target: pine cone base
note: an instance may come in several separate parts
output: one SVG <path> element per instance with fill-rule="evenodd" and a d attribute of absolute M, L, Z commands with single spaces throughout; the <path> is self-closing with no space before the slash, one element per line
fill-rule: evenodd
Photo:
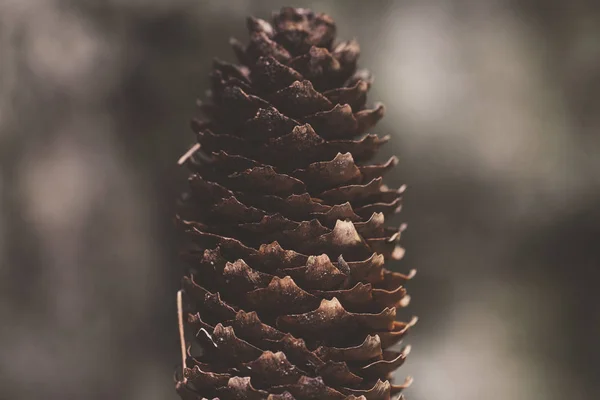
<path fill-rule="evenodd" d="M 368 162 L 390 138 L 367 133 L 384 114 L 384 106 L 366 107 L 366 95 L 373 81 L 369 73 L 356 67 L 360 46 L 354 41 L 335 43 L 336 26 L 329 16 L 304 9 L 285 8 L 274 14 L 272 24 L 258 18 L 248 18 L 249 45 L 231 40 L 239 64 L 214 61 L 209 102 L 199 104 L 204 117 L 191 123 L 199 143 L 184 161 L 190 169 L 189 190 L 181 199 L 177 221 L 187 242 L 182 256 L 189 265 L 189 273 L 182 281 L 187 330 L 195 335 L 176 389 L 184 400 L 215 399 L 225 400 L 242 399 L 345 399 L 386 400 L 398 395 L 409 383 L 395 385 L 390 382 L 391 373 L 405 361 L 410 346 L 396 350 L 396 345 L 416 322 L 397 322 L 396 311 L 409 303 L 404 285 L 415 273 L 402 274 L 386 269 L 384 261 L 401 259 L 404 251 L 397 245 L 403 229 L 386 227 L 384 218 L 399 211 L 404 188 L 393 190 L 383 185 L 382 176 L 398 163 L 395 157 L 380 165 Z"/>

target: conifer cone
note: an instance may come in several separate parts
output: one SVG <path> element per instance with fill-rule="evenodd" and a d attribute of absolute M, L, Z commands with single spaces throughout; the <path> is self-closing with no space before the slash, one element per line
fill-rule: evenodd
<path fill-rule="evenodd" d="M 177 388 L 182 399 L 267 399 L 271 400 L 346 399 L 385 400 L 396 397 L 410 383 L 391 384 L 391 373 L 404 362 L 410 348 L 397 345 L 414 323 L 396 321 L 396 310 L 409 304 L 404 285 L 415 273 L 400 274 L 384 268 L 384 261 L 401 259 L 403 252 L 398 243 L 402 229 L 385 226 L 385 218 L 399 211 L 404 188 L 390 190 L 382 183 L 382 176 L 398 163 L 395 157 L 380 165 L 368 162 L 389 138 L 368 133 L 384 113 L 383 105 L 366 108 L 366 94 L 373 82 L 370 73 L 356 68 L 359 51 L 357 41 L 335 42 L 336 25 L 329 16 L 304 9 L 285 8 L 274 14 L 271 23 L 255 18 L 248 18 L 249 44 L 231 40 L 238 64 L 215 60 L 208 102 L 199 103 L 203 117 L 191 123 L 199 141 L 180 161 L 190 168 L 189 191 L 181 199 L 178 220 L 187 241 L 183 256 L 189 264 L 189 274 L 183 278 L 184 313 L 188 332 L 194 335 Z"/>

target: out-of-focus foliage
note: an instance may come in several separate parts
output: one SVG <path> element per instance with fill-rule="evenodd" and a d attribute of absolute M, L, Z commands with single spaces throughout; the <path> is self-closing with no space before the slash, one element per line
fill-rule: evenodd
<path fill-rule="evenodd" d="M 361 62 L 376 74 L 370 101 L 385 101 L 388 113 L 376 131 L 394 135 L 380 159 L 396 153 L 401 159 L 389 186 L 408 182 L 407 202 L 399 218 L 410 225 L 404 243 L 408 251 L 402 267 L 420 270 L 411 288 L 413 312 L 422 318 L 410 341 L 415 349 L 403 370 L 417 377 L 407 396 L 412 400 L 593 399 L 600 397 L 597 339 L 600 335 L 600 319 L 592 293 L 598 278 L 600 201 L 600 95 L 600 8 L 595 1 L 444 1 L 440 0 L 382 1 L 297 1 L 292 4 L 330 13 L 338 23 L 340 37 L 357 36 L 362 46 Z M 185 184 L 185 175 L 174 163 L 193 141 L 188 125 L 196 100 L 208 87 L 207 73 L 213 56 L 232 60 L 227 43 L 229 36 L 243 37 L 244 17 L 249 14 L 265 17 L 285 3 L 277 1 L 113 0 L 0 0 L 0 398 L 19 400 L 42 396 L 49 399 L 176 399 L 170 377 L 179 359 L 173 297 L 180 277 L 172 218 L 174 198 Z"/>

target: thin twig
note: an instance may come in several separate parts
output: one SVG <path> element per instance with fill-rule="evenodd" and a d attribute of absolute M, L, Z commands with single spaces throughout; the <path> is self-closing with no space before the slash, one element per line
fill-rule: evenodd
<path fill-rule="evenodd" d="M 183 154 L 180 158 L 177 163 L 179 165 L 183 165 L 196 151 L 200 149 L 200 147 L 201 147 L 199 143 L 195 143 L 184 155 Z"/>
<path fill-rule="evenodd" d="M 187 383 L 187 379 L 185 375 L 185 371 L 187 367 L 186 364 L 186 346 L 184 334 L 183 315 L 182 294 L 182 290 L 177 291 L 177 300 L 178 322 L 179 332 L 181 349 L 182 363 L 182 379 L 183 383 Z"/>

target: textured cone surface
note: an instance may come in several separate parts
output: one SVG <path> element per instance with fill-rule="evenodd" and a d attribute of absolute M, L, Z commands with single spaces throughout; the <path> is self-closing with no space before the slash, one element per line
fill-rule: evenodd
<path fill-rule="evenodd" d="M 400 210 L 403 189 L 389 190 L 382 182 L 382 176 L 397 164 L 396 157 L 377 165 L 368 162 L 388 139 L 368 132 L 383 115 L 383 106 L 366 107 L 366 94 L 373 80 L 368 72 L 355 69 L 360 48 L 355 41 L 335 42 L 335 24 L 329 16 L 302 9 L 285 8 L 273 15 L 272 22 L 248 18 L 249 44 L 231 41 L 238 63 L 214 62 L 208 101 L 200 103 L 202 117 L 192 123 L 199 145 L 184 161 L 190 169 L 189 192 L 182 198 L 178 220 L 187 241 L 183 256 L 189 265 L 189 274 L 183 279 L 184 309 L 190 341 L 186 366 L 176 388 L 183 399 L 298 399 L 352 399 L 383 400 L 397 397 L 406 384 L 392 384 L 391 373 L 405 361 L 409 348 L 396 346 L 414 323 L 396 321 L 397 309 L 409 303 L 404 285 L 412 276 L 386 270 L 384 262 L 400 258 L 404 251 L 397 245 L 402 229 L 386 227 L 385 218 Z"/>

